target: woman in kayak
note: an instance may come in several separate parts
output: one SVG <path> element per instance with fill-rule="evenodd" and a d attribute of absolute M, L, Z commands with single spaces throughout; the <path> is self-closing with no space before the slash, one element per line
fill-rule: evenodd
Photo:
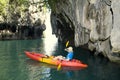
<path fill-rule="evenodd" d="M 68 61 L 73 59 L 73 48 L 71 47 L 69 47 L 64 50 L 68 52 L 68 53 L 66 57 L 66 58 L 60 55 L 61 56 L 57 56 L 53 59 L 55 60 L 59 59 L 60 60 L 67 60 Z"/>
<path fill-rule="evenodd" d="M 64 50 L 68 52 L 66 59 L 67 60 L 72 60 L 73 58 L 73 48 L 71 47 L 67 48 Z"/>

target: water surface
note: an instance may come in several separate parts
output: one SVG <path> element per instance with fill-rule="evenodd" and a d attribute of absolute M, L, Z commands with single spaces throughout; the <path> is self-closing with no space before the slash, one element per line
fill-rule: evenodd
<path fill-rule="evenodd" d="M 88 68 L 85 69 L 75 70 L 67 68 L 62 69 L 58 71 L 57 70 L 55 66 L 50 65 L 43 63 L 38 62 L 30 59 L 25 56 L 24 51 L 31 51 L 38 52 L 50 55 L 52 54 L 55 55 L 60 55 L 60 54 L 64 56 L 66 55 L 66 52 L 64 51 L 65 45 L 64 45 L 60 43 L 53 46 L 49 45 L 46 45 L 49 43 L 45 43 L 45 40 L 43 39 L 38 39 L 36 40 L 22 40 L 4 41 L 0 41 L 0 80 L 120 80 L 120 76 L 119 78 L 120 72 L 120 65 L 118 64 L 112 63 L 110 62 L 106 59 L 101 59 L 103 58 L 93 56 L 89 51 L 82 49 L 74 48 L 74 58 L 76 58 L 87 64 L 88 64 Z"/>

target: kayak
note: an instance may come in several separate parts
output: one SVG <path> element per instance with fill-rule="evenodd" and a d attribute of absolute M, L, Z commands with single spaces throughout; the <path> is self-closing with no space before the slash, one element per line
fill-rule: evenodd
<path fill-rule="evenodd" d="M 59 70 L 68 71 L 76 71 L 85 69 L 86 68 L 77 67 L 73 67 L 65 66 L 61 66 L 60 70 L 59 68 L 58 70 L 58 66 L 48 64 L 40 62 L 41 63 L 37 63 L 40 61 L 35 61 L 37 62 L 33 61 L 29 60 L 31 59 L 27 59 L 26 62 L 28 64 L 34 66 L 32 67 L 37 66 L 46 68 L 57 69 L 59 72 Z"/>
<path fill-rule="evenodd" d="M 83 63 L 79 60 L 75 59 L 69 60 L 71 61 L 62 60 L 56 59 L 58 60 L 54 60 L 54 56 L 49 56 L 45 57 L 46 55 L 45 54 L 33 52 L 25 51 L 26 56 L 31 59 L 37 61 L 39 61 L 44 63 L 51 64 L 57 66 L 60 64 L 62 65 L 60 66 L 67 67 L 76 67 L 85 68 L 89 65 Z"/>

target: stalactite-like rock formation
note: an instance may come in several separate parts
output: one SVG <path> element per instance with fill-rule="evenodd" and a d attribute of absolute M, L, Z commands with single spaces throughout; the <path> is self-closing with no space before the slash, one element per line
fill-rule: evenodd
<path fill-rule="evenodd" d="M 75 46 L 79 46 L 87 44 L 89 49 L 92 51 L 95 51 L 95 54 L 101 54 L 108 58 L 110 60 L 114 62 L 120 62 L 120 30 L 119 26 L 120 22 L 119 16 L 120 17 L 119 13 L 120 1 L 118 0 L 54 0 L 53 4 L 49 3 L 52 9 L 51 22 L 52 22 L 53 32 L 55 34 L 58 36 L 59 40 L 63 41 L 70 40 L 74 41 Z"/>

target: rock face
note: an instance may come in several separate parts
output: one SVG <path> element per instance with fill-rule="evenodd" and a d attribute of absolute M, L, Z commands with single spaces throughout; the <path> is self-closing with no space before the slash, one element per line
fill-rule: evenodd
<path fill-rule="evenodd" d="M 41 38 L 42 36 L 43 31 L 46 29 L 45 22 L 46 15 L 43 13 L 45 13 L 43 5 L 45 4 L 39 0 L 8 0 L 6 1 L 0 1 L 0 4 L 4 6 L 1 6 L 0 9 L 0 13 L 1 11 L 0 16 L 0 40 L 11 39 L 28 39 L 37 38 Z"/>
<path fill-rule="evenodd" d="M 58 0 L 54 0 L 53 4 L 52 5 L 50 1 L 49 3 L 52 9 L 51 20 L 53 29 L 53 33 L 57 35 L 60 41 L 72 40 L 76 47 L 81 46 L 88 45 L 88 49 L 92 50 L 90 51 L 95 51 L 95 54 L 101 54 L 108 58 L 110 60 L 114 62 L 119 62 L 120 64 L 120 28 L 119 23 L 120 25 L 120 21 L 119 16 L 120 18 L 119 11 L 120 1 L 118 0 Z"/>

